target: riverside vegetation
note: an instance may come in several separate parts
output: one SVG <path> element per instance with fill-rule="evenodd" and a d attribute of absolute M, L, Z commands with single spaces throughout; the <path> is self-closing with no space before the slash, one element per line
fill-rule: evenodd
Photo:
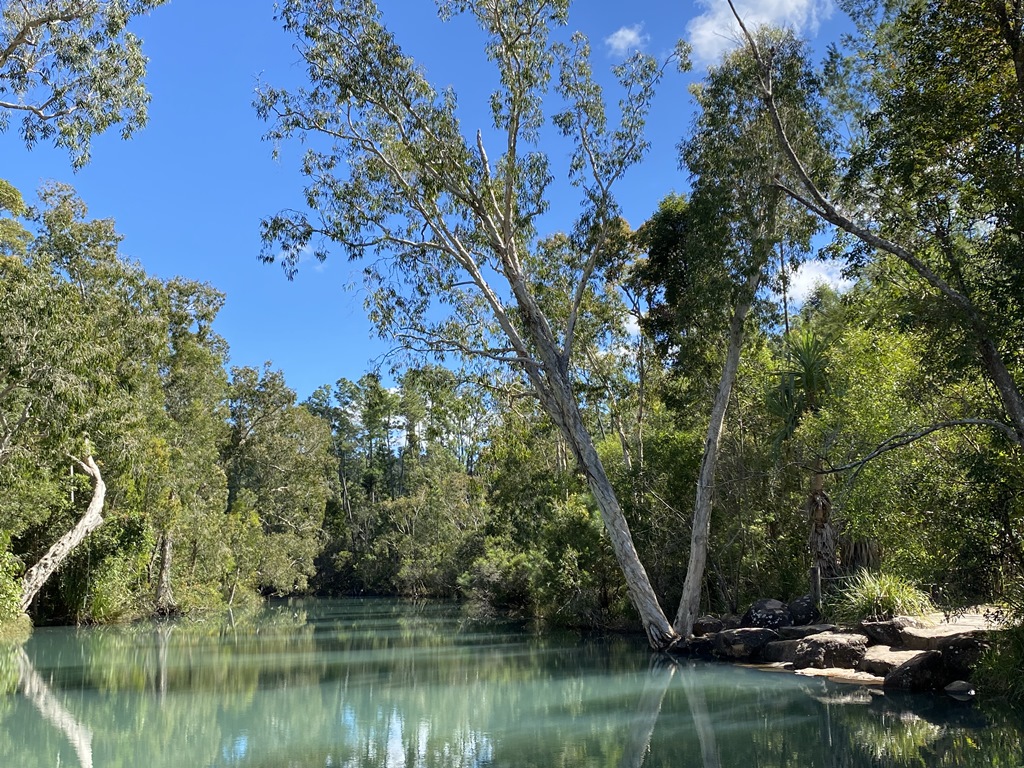
<path fill-rule="evenodd" d="M 864 566 L 926 589 L 942 605 L 1001 602 L 1008 625 L 988 675 L 1019 694 L 1024 580 L 1024 256 L 1024 5 L 1020 2 L 841 3 L 857 30 L 818 67 L 801 41 L 778 29 L 745 30 L 745 44 L 709 70 L 694 91 L 698 112 L 689 130 L 681 125 L 680 162 L 691 178 L 687 196 L 667 195 L 647 222 L 633 228 L 618 215 L 615 185 L 645 154 L 644 124 L 651 97 L 669 66 L 688 66 L 684 44 L 665 62 L 637 54 L 614 70 L 622 88 L 621 110 L 609 116 L 582 36 L 564 37 L 568 1 L 439 2 L 440 15 L 472 14 L 501 81 L 491 114 L 500 155 L 460 128 L 455 102 L 404 55 L 372 3 L 287 0 L 278 12 L 309 66 L 310 84 L 295 93 L 261 85 L 255 106 L 276 142 L 316 137 L 306 161 L 308 212 L 275 214 L 264 221 L 265 259 L 295 270 L 301 253 L 372 255 L 370 312 L 380 331 L 410 352 L 390 387 L 378 372 L 324 386 L 302 402 L 273 367 L 226 369 L 227 343 L 212 328 L 223 298 L 213 287 L 182 278 L 158 280 L 122 255 L 114 222 L 93 219 L 71 188 L 50 183 L 32 208 L 10 184 L 0 191 L 0 621 L 96 622 L 223 609 L 275 594 L 387 594 L 463 598 L 478 608 L 584 627 L 642 628 L 655 649 L 689 635 L 699 612 L 737 613 L 755 597 L 803 595 L 811 564 L 840 597 L 853 570 Z M 159 2 L 76 5 L 70 19 L 51 18 L 43 1 L 5 5 L 0 61 L 1 128 L 22 113 L 25 141 L 52 140 L 86 163 L 89 135 L 117 124 L 127 134 L 145 123 L 144 59 L 126 24 Z M 841 260 L 853 283 L 842 295 L 822 286 L 796 309 L 787 298 L 792 270 L 814 256 Z M 556 188 L 546 149 L 552 126 L 572 155 L 566 185 Z M 562 232 L 539 231 L 555 194 L 582 201 Z M 90 77 L 123 66 L 115 86 L 99 88 Z M 31 57 L 49 55 L 61 66 L 39 71 Z M 81 55 L 83 34 L 96 51 Z"/>

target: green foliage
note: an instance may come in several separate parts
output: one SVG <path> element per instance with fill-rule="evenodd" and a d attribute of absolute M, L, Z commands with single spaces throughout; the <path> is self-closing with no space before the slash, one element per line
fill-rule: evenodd
<path fill-rule="evenodd" d="M 920 616 L 933 611 L 934 607 L 928 595 L 905 579 L 892 573 L 873 573 L 862 569 L 828 598 L 825 608 L 825 614 L 837 623 L 854 624 L 864 620 L 887 620 L 899 615 Z"/>
<path fill-rule="evenodd" d="M 20 578 L 23 568 L 22 564 L 9 549 L 10 544 L 6 532 L 0 531 L 0 625 L 5 625 L 14 621 L 21 615 L 20 604 L 21 591 Z"/>
<path fill-rule="evenodd" d="M 1005 695 L 1017 704 L 1024 702 L 1024 580 L 1017 580 L 1007 589 L 1004 603 L 995 616 L 1002 624 L 998 632 L 992 633 L 993 646 L 983 659 L 976 676 L 978 684 L 988 692 Z"/>
<path fill-rule="evenodd" d="M 76 169 L 88 162 L 91 138 L 118 124 L 125 139 L 146 123 L 146 107 L 150 98 L 145 88 L 146 59 L 141 50 L 142 41 L 126 29 L 131 20 L 167 0 L 130 0 L 126 2 L 57 4 L 44 0 L 28 0 L 3 4 L 0 15 L 0 133 L 10 128 L 12 118 L 20 116 L 19 133 L 29 149 L 42 139 L 68 150 Z"/>
<path fill-rule="evenodd" d="M 474 561 L 468 570 L 460 576 L 459 586 L 475 612 L 482 614 L 495 613 L 517 615 L 531 615 L 533 608 L 532 576 L 535 567 L 530 554 L 515 550 L 507 538 L 491 537 L 485 541 L 483 554 Z"/>
<path fill-rule="evenodd" d="M 599 515 L 585 496 L 575 495 L 555 505 L 541 531 L 537 547 L 539 558 L 533 577 L 534 598 L 538 615 L 551 623 L 577 627 L 624 627 L 632 616 L 624 583 L 619 573 Z"/>

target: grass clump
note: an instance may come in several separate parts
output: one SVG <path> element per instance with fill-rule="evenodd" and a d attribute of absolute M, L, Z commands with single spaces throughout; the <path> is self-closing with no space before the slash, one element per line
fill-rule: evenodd
<path fill-rule="evenodd" d="M 826 613 L 835 623 L 854 624 L 866 620 L 873 621 L 890 619 L 899 615 L 917 616 L 932 612 L 934 607 L 928 595 L 904 578 L 891 574 L 870 572 L 862 569 L 839 591 L 826 604 Z"/>

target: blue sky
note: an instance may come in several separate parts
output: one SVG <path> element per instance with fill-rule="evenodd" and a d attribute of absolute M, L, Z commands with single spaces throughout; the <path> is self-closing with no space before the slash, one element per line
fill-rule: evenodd
<path fill-rule="evenodd" d="M 260 218 L 299 202 L 303 183 L 296 169 L 300 147 L 286 145 L 276 162 L 251 104 L 258 79 L 277 86 L 300 83 L 303 70 L 289 38 L 274 19 L 271 0 L 173 0 L 132 25 L 150 60 L 147 83 L 152 96 L 147 127 L 126 143 L 111 133 L 95 140 L 90 166 L 74 174 L 66 154 L 42 144 L 29 151 L 19 142 L 16 130 L 0 136 L 0 175 L 23 191 L 30 201 L 41 182 L 51 179 L 73 184 L 94 217 L 113 218 L 124 237 L 123 253 L 159 277 L 181 276 L 210 283 L 228 295 L 216 327 L 230 344 L 232 365 L 258 365 L 271 360 L 302 399 L 319 385 L 344 377 L 358 379 L 390 345 L 377 337 L 365 318 L 357 267 L 335 257 L 323 265 L 308 265 L 289 283 L 279 268 L 258 263 Z M 675 146 L 689 125 L 693 108 L 686 86 L 730 44 L 726 0 L 692 3 L 669 0 L 576 0 L 568 28 L 585 32 L 592 42 L 594 70 L 603 77 L 611 65 L 637 47 L 656 55 L 666 54 L 680 37 L 695 45 L 695 70 L 691 76 L 671 75 L 662 84 L 649 124 L 650 153 L 618 190 L 626 218 L 636 227 L 651 213 L 666 193 L 686 190 L 686 176 L 678 170 Z M 432 0 L 381 0 L 380 4 L 401 45 L 422 61 L 437 86 L 454 86 L 467 110 L 462 123 L 473 132 L 487 115 L 479 99 L 490 90 L 490 73 L 467 19 L 444 25 L 437 21 Z M 840 17 L 828 0 L 750 0 L 739 5 L 747 19 L 787 23 L 820 43 L 835 36 Z M 552 227 L 569 228 L 575 203 L 567 209 L 554 208 Z M 549 148 L 554 159 L 567 158 L 571 147 L 563 143 Z"/>

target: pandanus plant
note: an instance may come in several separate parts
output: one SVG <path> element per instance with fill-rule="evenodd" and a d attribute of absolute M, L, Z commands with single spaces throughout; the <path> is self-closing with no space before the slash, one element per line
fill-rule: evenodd
<path fill-rule="evenodd" d="M 815 416 L 832 393 L 828 374 L 830 342 L 805 325 L 786 336 L 785 345 L 788 369 L 781 371 L 778 385 L 768 393 L 768 411 L 783 424 L 774 437 L 774 446 L 778 453 L 793 436 L 801 422 L 808 416 Z M 838 562 L 836 556 L 837 533 L 831 521 L 832 503 L 824 489 L 825 477 L 821 453 L 816 453 L 808 466 L 811 473 L 809 494 L 804 505 L 810 525 L 808 544 L 813 560 L 823 579 L 838 576 Z"/>

